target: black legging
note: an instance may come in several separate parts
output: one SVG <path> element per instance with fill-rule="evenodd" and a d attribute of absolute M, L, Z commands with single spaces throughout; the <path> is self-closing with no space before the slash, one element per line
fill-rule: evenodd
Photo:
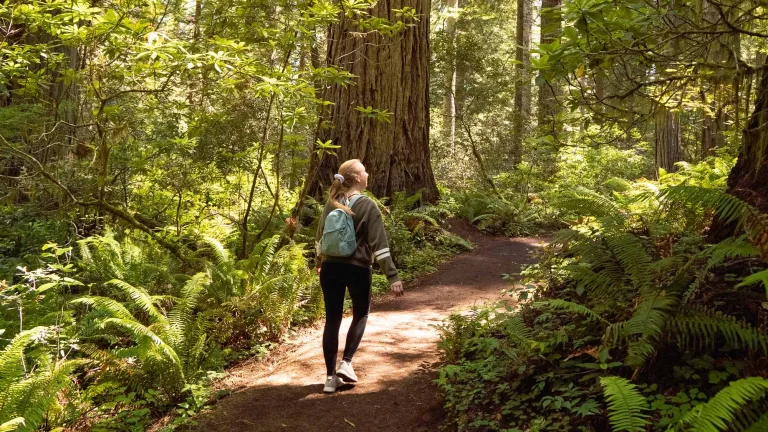
<path fill-rule="evenodd" d="M 339 331 L 342 319 L 345 292 L 348 287 L 353 305 L 353 319 L 347 335 L 343 359 L 350 362 L 361 341 L 366 325 L 370 307 L 372 279 L 371 269 L 345 263 L 323 262 L 321 266 L 320 281 L 324 297 L 326 313 L 326 319 L 323 336 L 323 350 L 328 376 L 335 374 L 336 362 L 339 340 Z"/>

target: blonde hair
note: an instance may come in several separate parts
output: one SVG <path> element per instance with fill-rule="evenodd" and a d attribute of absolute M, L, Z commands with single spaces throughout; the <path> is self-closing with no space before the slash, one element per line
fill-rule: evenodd
<path fill-rule="evenodd" d="M 351 189 L 354 184 L 360 180 L 360 173 L 355 171 L 354 168 L 357 163 L 362 164 L 362 162 L 358 159 L 350 159 L 341 164 L 338 171 L 338 175 L 342 176 L 344 180 L 342 181 L 338 178 L 334 178 L 333 182 L 330 188 L 329 193 L 328 202 L 334 206 L 343 210 L 349 214 L 354 214 L 350 208 L 340 203 L 340 200 L 346 197 L 347 192 Z"/>

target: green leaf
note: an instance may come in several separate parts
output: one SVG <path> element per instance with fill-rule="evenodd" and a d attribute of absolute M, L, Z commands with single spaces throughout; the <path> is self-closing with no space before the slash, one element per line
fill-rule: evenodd
<path fill-rule="evenodd" d="M 648 414 L 644 413 L 648 408 L 646 399 L 641 395 L 636 386 L 624 378 L 613 376 L 608 377 L 601 377 L 600 382 L 603 387 L 603 392 L 608 404 L 609 414 L 609 418 L 614 431 L 644 432 L 648 423 Z"/>

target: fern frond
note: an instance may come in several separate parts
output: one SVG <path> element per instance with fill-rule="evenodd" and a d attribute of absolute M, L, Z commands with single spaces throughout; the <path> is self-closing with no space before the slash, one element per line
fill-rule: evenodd
<path fill-rule="evenodd" d="M 603 393 L 608 404 L 609 418 L 614 431 L 644 432 L 648 423 L 648 415 L 643 412 L 648 410 L 647 400 L 640 394 L 635 385 L 623 378 L 615 376 L 600 377 L 600 382 L 603 388 Z"/>
<path fill-rule="evenodd" d="M 0 432 L 10 432 L 15 431 L 21 426 L 25 425 L 25 419 L 22 417 L 17 417 L 0 425 Z"/>
<path fill-rule="evenodd" d="M 720 391 L 698 409 L 690 411 L 681 419 L 681 423 L 690 425 L 692 430 L 699 432 L 718 432 L 728 429 L 737 418 L 739 411 L 750 404 L 763 398 L 768 390 L 768 380 L 760 377 L 751 377 L 731 382 L 728 387 Z"/>
<path fill-rule="evenodd" d="M 163 319 L 165 318 L 157 309 L 154 305 L 155 299 L 145 290 L 141 288 L 135 287 L 124 281 L 118 279 L 114 279 L 107 282 L 106 284 L 115 286 L 125 291 L 134 302 L 135 305 L 148 314 L 152 321 Z"/>
<path fill-rule="evenodd" d="M 739 237 L 729 237 L 719 243 L 713 245 L 698 254 L 702 257 L 708 257 L 708 266 L 711 268 L 722 264 L 727 259 L 733 258 L 756 257 L 760 257 L 760 251 L 743 236 Z"/>
<path fill-rule="evenodd" d="M 180 367 L 182 363 L 174 349 L 149 328 L 134 320 L 129 320 L 117 318 L 108 318 L 103 321 L 103 326 L 114 325 L 125 330 L 134 337 L 139 342 L 141 338 L 145 338 L 149 340 L 163 352 L 172 363 Z"/>
<path fill-rule="evenodd" d="M 203 241 L 210 249 L 213 253 L 214 257 L 214 262 L 218 265 L 229 262 L 230 258 L 229 252 L 217 239 L 210 237 L 203 237 Z"/>
<path fill-rule="evenodd" d="M 200 296 L 205 289 L 206 285 L 210 280 L 207 274 L 203 273 L 199 273 L 189 279 L 182 289 L 181 298 L 177 305 L 172 309 L 168 316 L 168 321 L 175 334 L 179 337 L 184 334 L 185 330 L 190 322 L 194 319 L 193 313 Z"/>
<path fill-rule="evenodd" d="M 0 353 L 0 385 L 4 386 L 15 379 L 26 374 L 23 365 L 24 350 L 34 339 L 46 331 L 46 327 L 35 327 L 35 328 L 18 333 L 4 349 Z"/>
<path fill-rule="evenodd" d="M 597 217 L 599 218 L 609 216 L 625 215 L 625 212 L 614 201 L 596 192 L 581 186 L 575 188 L 569 193 L 565 194 L 556 201 L 556 205 L 561 208 L 579 215 Z"/>
<path fill-rule="evenodd" d="M 662 290 L 642 296 L 640 303 L 632 316 L 626 323 L 623 329 L 628 339 L 632 340 L 632 336 L 639 336 L 639 340 L 635 340 L 630 343 L 626 364 L 636 368 L 642 366 L 645 362 L 654 352 L 653 344 L 660 338 L 672 307 L 678 302 L 676 298 L 666 295 Z"/>
<path fill-rule="evenodd" d="M 519 315 L 513 315 L 504 318 L 503 327 L 504 325 L 505 333 L 510 339 L 525 343 L 529 341 L 531 337 L 531 331 Z"/>
<path fill-rule="evenodd" d="M 247 266 L 246 270 L 257 276 L 265 274 L 270 271 L 273 259 L 276 252 L 280 237 L 276 235 L 261 241 L 254 249 L 254 251 L 249 258 L 247 262 Z"/>
<path fill-rule="evenodd" d="M 559 309 L 585 316 L 590 320 L 594 320 L 596 319 L 604 323 L 608 324 L 609 322 L 586 306 L 573 302 L 560 299 L 552 299 L 534 303 L 535 307 L 550 307 L 554 309 Z"/>
<path fill-rule="evenodd" d="M 768 269 L 766 269 L 761 271 L 754 273 L 744 278 L 740 283 L 736 285 L 737 288 L 740 287 L 755 285 L 755 284 L 762 283 L 762 284 L 766 290 L 766 294 L 768 297 Z"/>
<path fill-rule="evenodd" d="M 622 234 L 616 235 L 606 236 L 605 240 L 610 250 L 615 256 L 628 276 L 638 288 L 642 288 L 646 287 L 650 284 L 651 276 L 650 268 L 652 259 L 645 247 L 638 237 L 630 234 Z"/>
<path fill-rule="evenodd" d="M 733 317 L 720 312 L 703 309 L 695 309 L 673 317 L 669 322 L 670 334 L 674 336 L 683 347 L 701 348 L 706 347 L 713 349 L 715 347 L 718 335 L 724 338 L 732 347 L 753 350 L 760 350 L 764 355 L 768 355 L 768 335 L 753 327 L 744 321 L 740 321 Z"/>
<path fill-rule="evenodd" d="M 105 313 L 109 316 L 116 318 L 133 320 L 135 319 L 131 313 L 120 303 L 113 299 L 99 296 L 85 296 L 69 301 L 73 304 L 84 304 L 90 306 L 99 311 Z"/>

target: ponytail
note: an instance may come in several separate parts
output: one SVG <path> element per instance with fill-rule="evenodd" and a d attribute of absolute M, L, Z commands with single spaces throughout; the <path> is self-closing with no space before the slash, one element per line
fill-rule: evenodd
<path fill-rule="evenodd" d="M 331 185 L 329 192 L 328 203 L 332 204 L 335 207 L 343 210 L 350 215 L 354 214 L 350 208 L 340 202 L 341 199 L 345 199 L 347 193 L 358 179 L 358 173 L 353 172 L 353 168 L 356 163 L 360 163 L 360 160 L 356 159 L 345 161 L 339 168 L 338 173 L 334 175 L 334 179 Z"/>

